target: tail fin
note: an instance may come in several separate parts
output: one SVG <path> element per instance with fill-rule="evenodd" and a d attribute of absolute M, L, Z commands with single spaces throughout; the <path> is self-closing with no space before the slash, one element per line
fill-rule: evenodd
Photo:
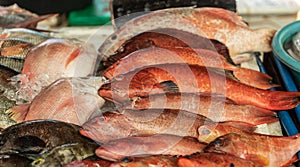
<path fill-rule="evenodd" d="M 275 91 L 271 91 L 268 93 L 264 93 L 260 95 L 259 99 L 256 99 L 256 101 L 259 107 L 265 108 L 271 110 L 288 110 L 294 108 L 300 104 L 299 98 L 300 96 L 300 92 L 293 92 Z"/>
<path fill-rule="evenodd" d="M 234 76 L 238 79 L 243 83 L 257 88 L 264 89 L 269 89 L 273 87 L 278 87 L 279 85 L 271 83 L 272 78 L 269 76 L 258 71 L 253 70 L 244 68 L 236 68 L 233 72 Z"/>
<path fill-rule="evenodd" d="M 30 104 L 21 104 L 23 105 L 16 106 L 9 109 L 4 112 L 9 115 L 11 118 L 12 119 L 16 121 L 16 122 L 20 122 L 24 121 L 30 106 Z"/>
<path fill-rule="evenodd" d="M 276 113 L 272 111 L 268 110 L 253 106 L 249 106 L 248 109 L 249 112 L 246 111 L 250 118 L 248 119 L 252 124 L 257 125 L 268 123 L 276 122 L 279 121 L 279 120 Z M 252 117 L 254 119 L 249 119 Z"/>
<path fill-rule="evenodd" d="M 256 48 L 257 46 L 256 51 L 264 52 L 268 52 L 272 51 L 271 43 L 274 36 L 276 32 L 276 30 L 275 29 L 265 28 L 260 28 L 262 29 L 258 29 L 253 32 L 256 34 L 257 39 Z"/>

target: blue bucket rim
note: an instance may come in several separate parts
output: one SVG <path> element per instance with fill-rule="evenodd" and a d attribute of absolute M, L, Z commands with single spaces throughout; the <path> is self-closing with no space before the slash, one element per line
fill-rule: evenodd
<path fill-rule="evenodd" d="M 273 52 L 276 57 L 283 63 L 290 68 L 298 72 L 300 72 L 300 62 L 297 61 L 288 54 L 285 50 L 283 46 L 286 41 L 291 38 L 291 36 L 299 32 L 300 32 L 300 19 L 299 21 L 295 21 L 283 27 L 276 32 L 273 38 L 272 43 Z"/>

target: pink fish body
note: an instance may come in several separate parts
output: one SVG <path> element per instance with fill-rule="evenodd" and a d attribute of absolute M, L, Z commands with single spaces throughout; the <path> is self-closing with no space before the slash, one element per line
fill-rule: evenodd
<path fill-rule="evenodd" d="M 186 157 L 182 157 L 178 159 L 178 166 L 181 167 L 233 167 L 262 167 L 261 165 L 255 164 L 255 163 L 251 161 L 245 160 L 241 158 L 226 154 L 210 153 L 198 153 L 200 154 L 196 154 Z"/>
<path fill-rule="evenodd" d="M 152 95 L 148 97 L 144 97 L 138 98 L 125 108 L 150 109 L 158 109 L 162 108 L 175 109 L 179 109 L 202 115 L 216 122 L 233 121 L 239 121 L 244 122 L 255 125 L 274 122 L 278 121 L 278 118 L 276 118 L 276 113 L 272 111 L 260 108 L 250 105 L 238 105 L 223 97 L 219 96 L 211 96 L 192 93 L 168 93 L 164 94 L 158 94 Z"/>
<path fill-rule="evenodd" d="M 183 8 L 173 8 L 161 10 L 158 10 L 134 19 L 126 23 L 117 31 L 108 38 L 99 49 L 102 56 L 106 57 L 114 53 L 125 41 L 142 32 L 160 28 L 173 28 L 185 31 L 209 38 L 217 40 L 223 43 L 227 46 L 232 57 L 234 60 L 236 55 L 247 52 L 267 52 L 271 51 L 271 41 L 276 31 L 272 29 L 263 29 L 253 30 L 248 27 L 236 13 L 224 9 L 207 7 L 199 8 L 185 7 Z"/>
<path fill-rule="evenodd" d="M 208 145 L 205 149 L 206 152 L 210 152 L 227 153 L 244 159 L 249 160 L 266 167 L 284 167 L 289 165 L 296 160 L 295 157 L 296 153 L 300 150 L 300 139 L 298 135 L 288 137 L 284 136 L 276 136 L 264 135 L 253 133 L 232 133 L 220 137 L 216 139 Z"/>
<path fill-rule="evenodd" d="M 52 38 L 44 41 L 30 50 L 26 57 L 23 68 L 22 73 L 23 75 L 21 79 L 21 92 L 23 96 L 28 96 L 30 101 L 39 91 L 43 87 L 47 86 L 51 83 L 60 78 L 65 77 L 84 77 L 92 73 L 94 66 L 96 53 L 93 49 L 81 42 L 73 40 Z M 34 90 L 38 88 L 36 87 L 40 87 L 35 93 Z"/>
<path fill-rule="evenodd" d="M 238 104 L 253 105 L 262 108 L 272 110 L 284 110 L 293 108 L 299 105 L 299 100 L 300 92 L 289 92 L 264 90 L 249 86 L 236 81 L 224 75 L 224 71 L 195 65 L 181 64 L 163 64 L 159 65 L 142 67 L 118 76 L 112 79 L 107 83 L 101 86 L 99 90 L 99 95 L 109 100 L 117 102 L 123 102 L 127 100 L 131 100 L 136 97 L 146 97 L 152 94 L 175 91 L 183 93 L 206 93 L 217 94 L 225 96 Z"/>
<path fill-rule="evenodd" d="M 126 110 L 110 112 L 106 112 L 91 119 L 81 126 L 83 127 L 80 131 L 81 134 L 98 142 L 105 143 L 111 140 L 135 136 L 143 136 L 161 134 L 165 134 L 181 136 L 188 136 L 198 138 L 199 141 L 207 143 L 218 136 L 233 132 L 240 132 L 242 129 L 250 132 L 255 130 L 255 126 L 238 122 L 225 122 L 217 123 L 210 120 L 203 116 L 191 113 L 181 110 L 159 109 L 152 109 L 148 110 Z M 214 129 L 208 129 L 212 127 Z"/>
<path fill-rule="evenodd" d="M 148 155 L 172 155 L 176 156 L 189 155 L 197 152 L 201 152 L 207 144 L 205 143 L 201 143 L 195 138 L 178 136 L 174 135 L 160 134 L 159 135 L 131 137 L 114 140 L 112 140 L 100 146 L 95 152 L 98 157 L 113 161 L 117 160 L 121 160 L 127 157 L 139 156 Z"/>
<path fill-rule="evenodd" d="M 91 115 L 96 113 L 100 114 L 101 113 L 99 109 L 104 103 L 103 99 L 97 95 L 97 90 L 102 83 L 102 78 L 62 78 L 42 90 L 33 100 L 27 110 L 23 111 L 11 109 L 12 115 L 23 115 L 23 118 L 19 118 L 19 120 L 24 120 L 24 121 L 40 119 L 45 119 L 58 120 L 79 125 L 81 125 L 89 119 Z"/>
<path fill-rule="evenodd" d="M 224 57 L 216 52 L 210 50 L 202 49 L 194 49 L 186 47 L 168 48 L 163 48 L 153 47 L 136 51 L 132 53 L 121 59 L 103 72 L 103 76 L 107 77 L 109 79 L 132 70 L 143 67 L 148 66 L 161 64 L 176 63 L 184 63 L 192 65 L 196 65 L 208 67 L 218 68 L 227 70 L 232 71 L 234 75 L 240 82 L 256 87 L 264 89 L 268 89 L 277 85 L 271 83 L 270 85 L 271 77 L 260 72 L 253 70 L 242 68 L 240 68 L 229 63 L 227 61 Z"/>

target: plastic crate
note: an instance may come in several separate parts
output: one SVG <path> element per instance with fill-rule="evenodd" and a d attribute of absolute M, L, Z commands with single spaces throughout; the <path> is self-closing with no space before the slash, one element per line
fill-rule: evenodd
<path fill-rule="evenodd" d="M 82 10 L 74 11 L 70 12 L 68 17 L 68 21 L 70 26 L 94 26 L 99 25 L 110 24 L 110 18 L 109 3 L 102 0 L 94 0 L 92 5 Z"/>

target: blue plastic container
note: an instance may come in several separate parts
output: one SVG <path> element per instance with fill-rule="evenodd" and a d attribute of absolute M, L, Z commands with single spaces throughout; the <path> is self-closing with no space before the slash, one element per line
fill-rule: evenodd
<path fill-rule="evenodd" d="M 290 41 L 293 36 L 297 33 L 300 32 L 300 21 L 296 21 L 292 23 L 285 26 L 278 31 L 277 32 L 274 37 L 272 43 L 273 50 L 274 56 L 275 56 L 284 64 L 288 67 L 298 88 L 300 88 L 300 62 L 296 60 L 292 57 L 287 52 L 284 47 L 284 44 L 289 41 Z"/>

